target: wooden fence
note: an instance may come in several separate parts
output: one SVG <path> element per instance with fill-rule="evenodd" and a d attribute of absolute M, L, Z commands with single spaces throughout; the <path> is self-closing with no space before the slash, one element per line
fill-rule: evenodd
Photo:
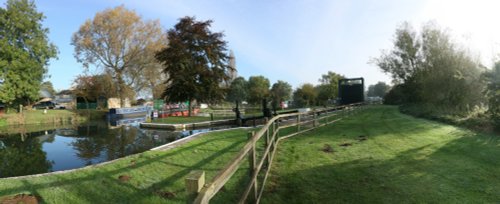
<path fill-rule="evenodd" d="M 209 183 L 205 184 L 204 172 L 194 171 L 185 179 L 187 192 L 195 196 L 194 203 L 199 204 L 209 203 L 210 199 L 215 196 L 242 164 L 247 157 L 251 171 L 249 173 L 250 181 L 247 185 L 243 194 L 240 199 L 239 203 L 259 203 L 263 193 L 265 184 L 268 176 L 279 141 L 334 122 L 352 114 L 355 111 L 361 109 L 363 104 L 359 103 L 349 105 L 320 109 L 302 113 L 291 113 L 276 116 L 271 119 L 257 132 L 251 132 L 248 136 L 248 141 L 241 150 Z M 296 125 L 296 131 L 280 137 L 280 132 L 286 128 L 292 128 Z M 264 139 L 264 145 L 263 152 L 256 152 L 257 143 L 260 139 Z"/>

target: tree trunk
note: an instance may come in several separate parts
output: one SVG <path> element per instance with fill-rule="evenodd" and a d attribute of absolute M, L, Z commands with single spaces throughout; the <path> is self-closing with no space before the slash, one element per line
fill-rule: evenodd
<path fill-rule="evenodd" d="M 124 106 L 124 97 L 125 99 L 124 92 L 124 84 L 125 82 L 123 81 L 122 74 L 121 72 L 117 71 L 117 75 L 118 85 L 118 92 L 120 100 L 120 108 L 123 108 Z"/>
<path fill-rule="evenodd" d="M 189 99 L 188 104 L 188 117 L 191 117 L 192 112 L 191 109 L 191 99 Z"/>

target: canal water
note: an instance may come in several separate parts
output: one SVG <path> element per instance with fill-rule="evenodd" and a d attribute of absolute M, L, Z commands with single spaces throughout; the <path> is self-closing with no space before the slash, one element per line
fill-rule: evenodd
<path fill-rule="evenodd" d="M 51 125 L 12 127 L 0 130 L 0 178 L 36 174 L 57 171 L 73 169 L 112 160 L 129 155 L 146 151 L 150 149 L 191 135 L 196 133 L 209 131 L 213 129 L 204 129 L 181 131 L 175 131 L 144 129 L 139 128 L 138 123 L 130 123 L 126 125 L 113 126 L 117 123 L 112 124 L 106 121 L 95 121 L 88 123 L 71 125 L 55 126 Z M 220 126 L 218 129 L 225 128 Z"/>

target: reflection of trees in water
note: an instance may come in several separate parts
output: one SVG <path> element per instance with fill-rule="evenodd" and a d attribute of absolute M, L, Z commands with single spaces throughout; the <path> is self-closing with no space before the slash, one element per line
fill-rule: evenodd
<path fill-rule="evenodd" d="M 76 152 L 76 156 L 84 160 L 89 164 L 91 164 L 91 160 L 99 157 L 105 155 L 106 160 L 111 160 L 126 156 L 127 155 L 144 151 L 154 146 L 154 142 L 151 137 L 149 137 L 141 132 L 138 128 L 129 126 L 124 126 L 112 129 L 105 125 L 98 123 L 93 123 L 80 126 L 77 128 L 78 134 L 78 138 L 70 144 Z"/>
<path fill-rule="evenodd" d="M 0 177 L 8 177 L 26 175 L 50 172 L 52 168 L 52 163 L 46 160 L 46 153 L 42 149 L 42 143 L 35 138 L 29 137 L 23 134 L 19 134 L 16 136 L 12 136 L 1 139 L 5 145 L 4 149 L 0 150 Z"/>
<path fill-rule="evenodd" d="M 129 126 L 123 126 L 118 128 L 109 130 L 111 135 L 114 137 L 108 137 L 107 150 L 108 150 L 107 159 L 110 160 L 125 156 L 131 154 L 141 152 L 150 148 L 154 145 L 153 141 L 148 137 L 140 132 L 137 128 Z"/>
<path fill-rule="evenodd" d="M 146 130 L 131 126 L 124 126 L 112 129 L 108 127 L 107 123 L 96 121 L 81 125 L 66 126 L 48 130 L 38 127 L 35 129 L 21 129 L 16 133 L 5 134 L 5 133 L 0 134 L 1 141 L 5 144 L 5 148 L 0 148 L 0 177 L 5 177 L 43 173 L 51 171 L 53 167 L 57 169 L 57 165 L 47 161 L 47 155 L 42 147 L 43 142 L 52 143 L 59 137 L 71 138 L 73 142 L 69 143 L 69 148 L 72 148 L 75 156 L 82 159 L 88 165 L 105 160 L 113 160 L 131 154 L 142 152 L 156 146 L 173 141 L 183 136 L 177 132 L 154 130 Z"/>

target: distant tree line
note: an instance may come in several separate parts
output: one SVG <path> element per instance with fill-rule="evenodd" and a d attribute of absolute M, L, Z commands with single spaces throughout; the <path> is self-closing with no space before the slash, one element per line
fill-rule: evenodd
<path fill-rule="evenodd" d="M 237 77 L 230 85 L 226 100 L 230 102 L 240 101 L 238 102 L 246 101 L 251 104 L 258 105 L 265 99 L 270 102 L 272 108 L 277 109 L 284 102 L 292 101 L 294 107 L 305 107 L 331 105 L 335 103 L 338 96 L 338 81 L 346 77 L 330 71 L 319 78 L 320 85 L 315 85 L 308 83 L 303 84 L 294 90 L 288 82 L 279 80 L 271 86 L 269 81 L 270 80 L 263 76 L 253 76 L 249 77 L 248 81 L 242 77 Z"/>

